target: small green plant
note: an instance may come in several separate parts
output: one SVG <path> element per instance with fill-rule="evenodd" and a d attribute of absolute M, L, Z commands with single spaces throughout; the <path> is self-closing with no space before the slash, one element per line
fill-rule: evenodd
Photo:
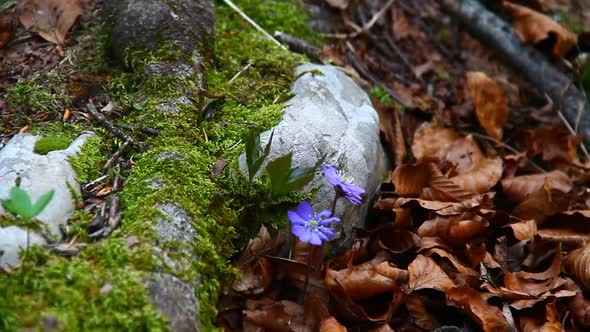
<path fill-rule="evenodd" d="M 312 181 L 316 170 L 323 162 L 325 158 L 321 158 L 315 166 L 305 168 L 299 167 L 292 168 L 292 152 L 275 159 L 269 162 L 266 167 L 264 172 L 270 183 L 270 194 L 271 198 L 276 198 L 301 189 L 310 182 Z M 264 162 L 269 155 L 274 133 L 273 131 L 263 151 L 260 141 L 260 136 L 256 133 L 251 133 L 246 144 L 246 160 L 248 171 L 248 184 L 247 188 L 248 194 L 253 180 Z"/>
<path fill-rule="evenodd" d="M 29 195 L 26 191 L 15 185 L 10 192 L 10 199 L 6 200 L 0 200 L 1 204 L 5 209 L 21 219 L 25 226 L 29 226 L 35 217 L 37 216 L 45 209 L 52 199 L 54 194 L 54 189 L 48 192 L 42 196 L 33 204 Z M 27 258 L 30 239 L 29 231 L 27 227 L 27 244 L 25 250 L 25 257 L 23 261 Z"/>

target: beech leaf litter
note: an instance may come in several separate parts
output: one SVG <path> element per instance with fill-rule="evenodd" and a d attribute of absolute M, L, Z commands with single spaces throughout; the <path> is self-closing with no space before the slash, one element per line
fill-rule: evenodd
<path fill-rule="evenodd" d="M 580 136 L 558 118 L 558 106 L 497 62 L 492 53 L 466 32 L 457 31 L 450 37 L 437 1 L 324 1 L 341 24 L 322 51 L 333 62 L 355 73 L 359 83 L 374 87 L 371 96 L 379 112 L 381 135 L 395 165 L 369 205 L 371 211 L 366 229 L 355 229 L 353 243 L 318 253 L 318 247 L 294 241 L 286 255 L 283 235 L 271 236 L 264 226 L 238 259 L 243 278 L 228 287 L 218 307 L 217 325 L 227 331 L 419 331 L 423 330 L 462 331 L 590 331 L 590 203 L 590 164 Z M 520 41 L 533 45 L 556 62 L 572 58 L 575 48 L 585 47 L 578 34 L 560 24 L 552 13 L 574 8 L 578 2 L 534 0 L 512 3 L 507 1 L 492 3 L 491 8 L 510 20 Z M 372 15 L 383 15 L 370 24 Z M 577 13 L 577 19 L 585 20 L 585 14 Z M 581 24 L 588 30 L 589 19 Z"/>

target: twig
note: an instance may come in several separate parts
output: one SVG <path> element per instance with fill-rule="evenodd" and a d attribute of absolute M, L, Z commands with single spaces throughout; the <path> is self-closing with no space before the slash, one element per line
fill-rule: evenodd
<path fill-rule="evenodd" d="M 569 130 L 572 135 L 576 135 L 577 134 L 575 130 L 571 126 L 561 111 L 557 111 L 558 116 L 563 123 L 565 127 Z M 580 147 L 585 156 L 586 160 L 590 160 L 590 156 L 584 144 L 580 142 Z"/>
<path fill-rule="evenodd" d="M 125 129 L 133 131 L 138 131 L 148 135 L 156 136 L 159 135 L 160 131 L 157 129 L 150 128 L 146 127 L 142 127 L 133 125 L 124 125 L 120 126 L 124 129 Z"/>
<path fill-rule="evenodd" d="M 96 121 L 116 137 L 122 139 L 120 140 L 129 141 L 133 146 L 140 147 L 140 142 L 134 138 L 128 135 L 116 126 L 110 121 L 101 113 L 98 110 L 91 100 L 86 106 L 87 110 L 89 111 Z"/>
<path fill-rule="evenodd" d="M 297 38 L 289 34 L 279 31 L 275 31 L 274 36 L 281 42 L 288 45 L 289 49 L 294 52 L 307 55 L 311 60 L 317 61 L 321 61 L 321 50 L 317 47 L 310 44 L 304 40 Z"/>
<path fill-rule="evenodd" d="M 249 63 L 237 72 L 227 83 L 231 85 L 242 73 L 246 71 L 251 67 L 251 63 Z"/>
<path fill-rule="evenodd" d="M 285 50 L 287 50 L 288 49 L 266 31 L 262 28 L 253 20 L 241 10 L 230 0 L 223 0 L 229 7 L 235 11 L 243 18 L 249 23 L 257 30 L 267 37 L 267 38 L 280 47 Z"/>
<path fill-rule="evenodd" d="M 104 174 L 117 163 L 117 162 L 121 157 L 124 152 L 130 147 L 131 143 L 132 142 L 128 139 L 114 152 L 102 168 L 101 173 Z"/>
<path fill-rule="evenodd" d="M 122 213 L 120 210 L 120 197 L 115 195 L 111 195 L 109 203 L 109 211 L 108 226 L 104 230 L 101 235 L 104 238 L 108 237 L 118 226 L 122 218 Z M 113 192 L 119 190 L 119 181 L 116 176 L 113 181 Z"/>
<path fill-rule="evenodd" d="M 518 150 L 511 146 L 498 140 L 486 135 L 472 132 L 470 132 L 466 134 L 468 134 L 483 139 L 485 139 L 499 145 L 516 154 L 520 153 Z M 543 173 L 547 173 L 548 172 L 539 165 L 530 159 L 528 157 L 524 156 L 525 160 L 529 163 L 536 169 Z"/>

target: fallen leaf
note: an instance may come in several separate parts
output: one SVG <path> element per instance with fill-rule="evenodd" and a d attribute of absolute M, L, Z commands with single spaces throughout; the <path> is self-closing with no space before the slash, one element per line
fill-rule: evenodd
<path fill-rule="evenodd" d="M 406 164 L 397 166 L 391 177 L 397 194 L 406 197 L 417 197 L 422 191 L 422 189 L 428 185 L 430 181 L 432 172 L 429 163 L 419 163 L 415 164 Z"/>
<path fill-rule="evenodd" d="M 436 237 L 440 238 L 446 243 L 452 246 L 462 245 L 474 237 L 482 233 L 490 224 L 480 216 L 469 212 L 466 212 L 459 215 L 443 216 L 436 215 L 434 219 L 426 220 L 418 229 L 418 235 L 422 237 Z"/>
<path fill-rule="evenodd" d="M 455 286 L 454 282 L 449 277 L 436 263 L 433 259 L 427 257 L 422 255 L 418 255 L 408 267 L 409 279 L 408 286 L 411 290 L 428 289 L 435 289 L 444 292 Z"/>
<path fill-rule="evenodd" d="M 555 43 L 552 50 L 553 55 L 559 58 L 563 58 L 567 53 L 577 42 L 577 35 L 562 26 L 549 17 L 545 15 L 523 6 L 504 1 L 503 6 L 510 14 L 513 18 L 513 22 L 515 31 L 520 40 L 524 42 L 536 44 L 545 40 L 551 36 L 555 36 Z"/>
<path fill-rule="evenodd" d="M 44 39 L 54 44 L 63 45 L 66 39 L 68 33 L 79 17 L 83 14 L 83 10 L 78 0 L 26 0 L 17 5 L 16 12 L 21 23 L 26 28 L 37 33 Z"/>
<path fill-rule="evenodd" d="M 547 173 L 520 176 L 502 180 L 501 182 L 503 193 L 514 203 L 519 203 L 527 199 L 534 193 L 543 188 L 546 178 L 548 181 L 548 187 L 552 189 L 556 189 L 566 193 L 572 189 L 572 181 L 566 174 L 558 170 Z"/>
<path fill-rule="evenodd" d="M 383 258 L 377 257 L 372 260 L 359 265 L 337 271 L 327 268 L 325 280 L 326 285 L 332 289 L 341 286 L 347 295 L 353 300 L 360 300 L 372 297 L 387 292 L 391 292 L 401 284 L 395 279 L 392 279 L 382 274 L 377 271 L 377 266 L 383 262 Z M 388 272 L 383 272 L 392 275 L 396 273 Z M 386 270 L 382 266 L 381 271 Z"/>
<path fill-rule="evenodd" d="M 511 224 L 503 227 L 512 229 L 512 231 L 515 238 L 520 241 L 528 240 L 529 241 L 533 241 L 535 236 L 537 233 L 537 225 L 534 219 L 524 221 L 520 222 Z"/>
<path fill-rule="evenodd" d="M 410 315 L 414 320 L 415 324 L 421 328 L 429 331 L 433 330 L 441 325 L 438 321 L 434 315 L 430 314 L 421 296 L 416 293 L 411 293 L 406 298 L 405 305 Z"/>
<path fill-rule="evenodd" d="M 502 160 L 500 157 L 490 158 L 485 157 L 477 144 L 471 135 L 457 140 L 449 147 L 445 160 L 457 163 L 456 171 L 459 175 L 452 177 L 448 177 L 451 181 L 461 187 L 466 191 L 482 194 L 486 192 L 500 180 L 503 171 L 502 164 Z"/>
<path fill-rule="evenodd" d="M 462 137 L 454 130 L 450 128 L 445 128 L 437 127 L 429 123 L 425 123 L 417 129 L 414 135 L 411 151 L 418 162 L 431 159 L 437 159 L 441 161 L 446 157 L 449 147 L 457 140 Z"/>
<path fill-rule="evenodd" d="M 347 332 L 347 331 L 346 327 L 342 325 L 333 317 L 328 317 L 330 318 L 324 319 L 321 323 L 320 328 L 320 332 Z"/>
<path fill-rule="evenodd" d="M 471 288 L 460 286 L 447 290 L 446 293 L 448 303 L 454 305 L 474 320 L 485 331 L 509 331 L 509 326 L 500 309 L 487 303 L 479 292 Z"/>
<path fill-rule="evenodd" d="M 304 310 L 302 306 L 294 302 L 286 300 L 276 302 L 267 298 L 260 300 L 246 300 L 246 308 L 243 312 L 244 316 L 244 330 L 258 328 L 269 329 L 275 331 L 303 331 L 305 327 L 303 320 L 304 314 Z"/>
<path fill-rule="evenodd" d="M 582 248 L 576 249 L 569 253 L 564 260 L 563 264 L 563 268 L 564 272 L 572 276 L 574 280 L 576 280 L 586 291 L 590 290 L 590 244 L 588 244 Z"/>
<path fill-rule="evenodd" d="M 11 37 L 13 32 L 14 27 L 13 22 L 13 14 L 7 13 L 0 13 L 0 48 L 1 48 L 7 44 Z"/>
<path fill-rule="evenodd" d="M 495 81 L 482 72 L 466 72 L 466 78 L 467 88 L 475 106 L 476 111 L 476 115 L 480 124 L 484 129 L 488 135 L 497 140 L 501 140 L 503 132 L 502 129 L 508 117 L 509 109 L 503 91 Z"/>
<path fill-rule="evenodd" d="M 567 281 L 565 285 L 565 289 L 572 291 L 576 294 L 569 303 L 569 307 L 574 317 L 578 323 L 586 327 L 590 327 L 590 300 L 585 298 L 583 290 L 571 279 L 567 278 Z"/>
<path fill-rule="evenodd" d="M 529 198 L 522 202 L 513 209 L 512 214 L 516 217 L 525 220 L 530 219 L 534 219 L 538 225 L 542 224 L 547 218 L 561 211 L 567 210 L 570 200 L 568 195 L 559 190 L 550 188 L 550 180 L 546 179 L 543 187 L 533 194 L 529 196 Z"/>

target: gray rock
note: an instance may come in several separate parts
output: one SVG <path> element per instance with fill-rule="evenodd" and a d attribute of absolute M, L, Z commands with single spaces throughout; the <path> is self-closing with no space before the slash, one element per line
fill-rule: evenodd
<path fill-rule="evenodd" d="M 175 44 L 174 49 L 180 50 L 182 55 L 188 59 L 197 51 L 204 55 L 212 52 L 214 27 L 215 21 L 213 3 L 209 0 L 104 0 L 104 6 L 106 17 L 115 21 L 112 34 L 113 42 L 113 50 L 115 58 L 122 64 L 128 65 L 127 56 L 135 50 L 158 50 L 161 46 Z M 196 50 L 196 45 L 200 45 L 200 50 Z"/>
<path fill-rule="evenodd" d="M 366 93 L 350 78 L 337 67 L 331 66 L 306 64 L 298 67 L 297 72 L 300 76 L 293 85 L 292 92 L 296 95 L 289 101 L 281 122 L 273 128 L 274 136 L 269 161 L 292 151 L 294 166 L 307 167 L 314 165 L 322 156 L 327 155 L 326 162 L 335 166 L 345 172 L 347 176 L 355 179 L 354 183 L 364 188 L 369 197 L 384 179 L 388 168 L 386 155 L 380 142 L 378 114 L 372 106 Z M 365 203 L 360 206 L 355 206 L 344 200 L 338 202 L 336 215 L 342 217 L 342 222 L 336 225 L 338 231 L 342 231 L 341 240 L 349 239 L 352 227 L 363 227 L 368 204 L 366 196 Z M 311 190 L 319 187 L 319 191 L 311 202 L 315 210 L 330 209 L 334 196 L 334 191 L 324 178 L 319 170 L 313 182 L 303 190 Z M 270 135 L 270 130 L 261 135 L 261 144 L 266 144 Z M 241 168 L 247 173 L 244 155 L 241 159 Z"/>
<path fill-rule="evenodd" d="M 182 209 L 175 204 L 165 203 L 160 203 L 156 207 L 164 214 L 165 218 L 158 219 L 155 227 L 158 238 L 163 242 L 178 241 L 182 241 L 188 243 L 194 240 L 196 232 L 192 224 L 192 218 Z"/>
<path fill-rule="evenodd" d="M 155 108 L 159 111 L 164 113 L 168 113 L 172 114 L 177 115 L 181 114 L 183 110 L 182 106 L 194 107 L 194 103 L 188 97 L 184 96 L 174 97 L 170 99 L 170 101 L 156 105 Z"/>
<path fill-rule="evenodd" d="M 194 288 L 181 280 L 167 273 L 153 273 L 151 278 L 146 281 L 148 290 L 149 290 L 151 299 L 157 309 L 169 318 L 172 329 L 177 332 L 181 332 L 188 331 L 192 332 L 200 330 L 200 324 L 198 316 L 199 308 L 199 303 L 195 295 Z"/>
<path fill-rule="evenodd" d="M 17 226 L 9 226 L 4 228 L 0 226 L 0 268 L 7 270 L 19 264 L 20 263 L 19 254 L 20 249 L 26 248 L 27 244 L 27 231 Z M 45 245 L 46 241 L 39 235 L 33 232 L 29 232 L 29 246 L 36 245 Z"/>
<path fill-rule="evenodd" d="M 77 154 L 84 143 L 94 133 L 84 133 L 73 142 L 67 149 L 52 151 L 44 155 L 37 154 L 33 151 L 36 141 L 41 137 L 28 134 L 19 134 L 12 138 L 9 142 L 0 152 L 0 199 L 8 199 L 10 190 L 15 184 L 16 177 L 20 177 L 20 187 L 29 193 L 33 202 L 51 190 L 55 190 L 53 199 L 42 213 L 35 218 L 44 223 L 53 236 L 60 236 L 60 225 L 65 225 L 75 209 L 75 204 L 72 190 L 79 195 L 79 186 L 76 180 L 75 172 L 68 162 L 68 158 Z M 7 213 L 0 205 L 0 215 Z"/>

